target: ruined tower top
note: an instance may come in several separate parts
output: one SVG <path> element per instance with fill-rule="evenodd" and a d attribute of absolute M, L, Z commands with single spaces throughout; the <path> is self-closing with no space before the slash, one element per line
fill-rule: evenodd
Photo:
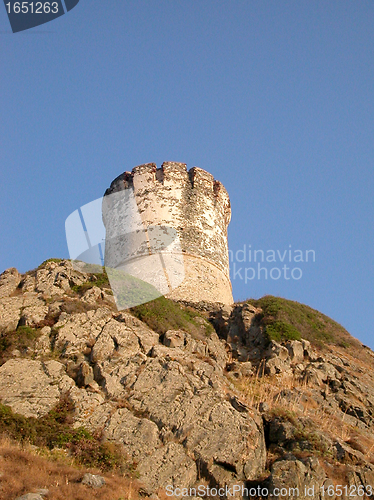
<path fill-rule="evenodd" d="M 179 237 L 181 257 L 184 264 L 184 280 L 179 286 L 166 295 L 170 298 L 195 302 L 201 301 L 233 303 L 229 270 L 227 229 L 231 216 L 229 196 L 224 186 L 209 173 L 197 167 L 191 168 L 188 172 L 185 163 L 164 162 L 160 169 L 153 163 L 137 166 L 130 172 L 125 172 L 115 179 L 103 197 L 110 200 L 110 195 L 127 189 L 133 194 L 143 227 L 158 226 L 174 228 Z M 106 247 L 106 260 L 109 254 L 116 267 L 127 261 L 137 259 L 136 252 L 131 250 L 132 243 L 124 236 L 120 242 Z M 107 241 L 110 241 L 112 229 L 118 223 L 114 222 L 120 210 L 123 217 L 130 211 L 129 206 L 123 205 L 115 210 L 110 203 L 103 207 L 103 218 L 107 233 Z"/>

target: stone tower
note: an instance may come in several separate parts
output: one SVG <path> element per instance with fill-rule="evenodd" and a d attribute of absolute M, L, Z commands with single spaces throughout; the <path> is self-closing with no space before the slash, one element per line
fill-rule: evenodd
<path fill-rule="evenodd" d="M 103 219 L 107 233 L 107 241 L 114 234 L 113 227 L 118 227 L 118 218 L 125 213 L 135 212 L 128 200 L 114 208 L 114 204 L 110 203 L 105 208 L 105 201 L 111 194 L 124 192 L 131 195 L 144 228 L 159 226 L 174 228 L 180 243 L 180 258 L 184 265 L 184 278 L 181 284 L 165 295 L 171 299 L 196 302 L 201 301 L 233 303 L 232 290 L 229 274 L 229 267 L 227 229 L 231 217 L 230 200 L 225 187 L 209 173 L 197 167 L 191 168 L 188 172 L 185 163 L 164 162 L 159 169 L 152 163 L 137 166 L 131 172 L 125 172 L 115 179 L 105 193 L 103 207 Z M 133 243 L 122 239 L 116 243 L 106 244 L 105 261 L 109 257 L 116 268 L 122 262 L 136 259 L 140 246 L 135 252 L 132 247 Z M 139 232 L 137 224 L 133 225 L 133 235 Z"/>

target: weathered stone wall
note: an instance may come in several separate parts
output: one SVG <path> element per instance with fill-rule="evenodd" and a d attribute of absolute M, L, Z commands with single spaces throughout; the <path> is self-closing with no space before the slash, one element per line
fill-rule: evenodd
<path fill-rule="evenodd" d="M 224 186 L 209 173 L 199 168 L 195 167 L 187 171 L 185 163 L 165 162 L 160 169 L 153 163 L 137 166 L 131 172 L 125 172 L 115 179 L 105 194 L 103 206 L 103 218 L 107 233 L 107 242 L 118 234 L 118 227 L 122 227 L 122 234 L 139 231 L 147 226 L 163 226 L 175 228 L 179 237 L 185 270 L 185 278 L 182 284 L 167 296 L 172 298 L 196 301 L 202 300 L 227 303 L 233 302 L 229 270 L 227 235 L 227 229 L 231 216 L 229 196 Z M 133 234 L 132 238 L 118 238 L 106 247 L 106 259 L 109 252 L 116 264 L 135 257 L 138 250 Z M 131 196 L 122 198 L 106 196 L 128 189 Z M 134 212 L 134 199 L 136 203 Z"/>

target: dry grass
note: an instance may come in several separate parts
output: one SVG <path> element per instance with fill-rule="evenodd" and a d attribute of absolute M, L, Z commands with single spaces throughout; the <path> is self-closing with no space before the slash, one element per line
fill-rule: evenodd
<path fill-rule="evenodd" d="M 261 376 L 257 375 L 233 381 L 236 387 L 245 398 L 248 405 L 258 410 L 260 403 L 266 403 L 269 407 L 269 411 L 275 414 L 297 417 L 308 417 L 315 423 L 316 427 L 333 439 L 340 439 L 359 451 L 366 450 L 364 454 L 367 461 L 374 463 L 374 436 L 354 427 L 345 421 L 345 413 L 339 410 L 332 414 L 328 412 L 314 401 L 311 389 L 306 382 L 299 379 L 292 375 L 288 376 Z M 294 398 L 288 399 L 280 395 L 281 390 L 293 390 Z"/>
<path fill-rule="evenodd" d="M 277 408 L 281 405 L 285 409 L 294 412 L 299 406 L 302 395 L 301 391 L 293 401 L 282 400 L 279 392 L 285 389 L 300 389 L 304 392 L 307 387 L 306 383 L 301 382 L 293 376 L 264 376 L 261 364 L 256 375 L 249 377 L 244 377 L 238 380 L 234 381 L 235 385 L 246 398 L 248 404 L 258 410 L 260 403 L 268 403 L 270 410 Z"/>
<path fill-rule="evenodd" d="M 0 442 L 0 470 L 2 474 L 0 481 L 0 498 L 13 499 L 26 493 L 34 492 L 43 487 L 49 490 L 48 500 L 85 500 L 89 499 L 112 500 L 138 500 L 140 484 L 135 480 L 130 478 L 112 474 L 101 474 L 105 479 L 106 485 L 98 489 L 94 489 L 81 484 L 80 481 L 85 472 L 98 473 L 98 471 L 91 469 L 85 469 L 76 467 L 66 459 L 52 460 L 52 456 L 48 459 L 39 455 L 29 446 L 21 446 L 3 437 Z"/>

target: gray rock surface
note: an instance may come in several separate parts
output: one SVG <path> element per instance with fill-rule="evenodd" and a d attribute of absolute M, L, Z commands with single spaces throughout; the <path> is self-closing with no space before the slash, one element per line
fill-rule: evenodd
<path fill-rule="evenodd" d="M 195 311 L 204 312 L 205 318 L 197 316 L 192 330 L 170 329 L 162 334 L 157 333 L 127 311 L 116 312 L 106 291 L 94 286 L 81 297 L 71 288 L 94 278 L 74 270 L 69 262 L 43 264 L 39 269 L 22 276 L 14 269 L 0 275 L 0 335 L 15 338 L 17 326 L 23 325 L 38 328 L 39 336 L 30 349 L 12 343 L 0 367 L 0 401 L 24 416 L 41 417 L 54 407 L 63 395 L 72 402 L 72 427 L 84 427 L 108 441 L 120 444 L 126 458 L 136 469 L 146 494 L 151 495 L 169 484 L 175 487 L 193 487 L 203 482 L 221 487 L 237 484 L 263 484 L 271 487 L 293 487 L 304 489 L 330 484 L 334 474 L 328 467 L 344 467 L 346 483 L 358 485 L 374 484 L 373 454 L 370 447 L 374 426 L 374 377 L 361 361 L 354 365 L 352 356 L 341 350 L 315 350 L 308 341 L 268 342 L 260 323 L 261 311 L 246 303 L 232 306 L 206 303 L 194 304 Z M 217 332 L 206 336 L 207 317 L 213 322 Z M 267 458 L 270 475 L 265 469 Z"/>
<path fill-rule="evenodd" d="M 11 268 L 4 271 L 0 276 L 0 298 L 7 297 L 14 293 L 21 280 L 21 276 L 16 268 Z"/>
<path fill-rule="evenodd" d="M 320 497 L 320 488 L 326 479 L 326 475 L 317 458 L 309 458 L 303 461 L 294 459 L 277 460 L 271 467 L 271 475 L 269 481 L 269 491 L 273 498 L 278 499 L 289 499 L 294 498 L 307 499 Z M 286 491 L 286 495 L 277 495 L 274 491 L 281 491 L 283 487 Z M 305 494 L 306 491 L 313 494 Z"/>
<path fill-rule="evenodd" d="M 27 417 L 41 417 L 50 411 L 59 401 L 61 395 L 74 385 L 74 381 L 65 374 L 65 368 L 63 364 L 53 360 L 44 362 L 37 361 L 26 359 L 11 359 L 0 367 L 0 396 L 2 403 L 11 407 L 14 412 L 19 413 Z"/>
<path fill-rule="evenodd" d="M 157 449 L 153 454 L 146 457 L 141 461 L 137 469 L 140 475 L 141 480 L 144 486 L 144 490 L 148 495 L 160 488 L 165 488 L 169 485 L 173 485 L 173 489 L 180 487 L 187 488 L 195 484 L 197 477 L 197 467 L 195 461 L 186 454 L 184 447 L 176 443 L 169 443 L 164 447 Z"/>
<path fill-rule="evenodd" d="M 89 473 L 85 473 L 81 481 L 81 483 L 87 486 L 94 488 L 100 488 L 106 484 L 105 480 L 102 476 Z"/>
<path fill-rule="evenodd" d="M 120 408 L 110 418 L 105 428 L 104 433 L 106 439 L 123 444 L 126 455 L 133 461 L 138 463 L 143 460 L 146 456 L 151 455 L 158 448 L 162 447 L 162 442 L 159 436 L 159 430 L 157 425 L 149 419 L 135 417 L 127 408 Z"/>
<path fill-rule="evenodd" d="M 129 401 L 136 411 L 146 413 L 160 427 L 167 427 L 180 442 L 184 442 L 185 447 L 208 468 L 214 463 L 232 467 L 238 477 L 244 479 L 253 479 L 265 466 L 265 445 L 261 422 L 248 413 L 239 411 L 218 392 L 205 379 L 190 371 L 188 366 L 184 367 L 176 361 L 169 361 L 163 358 L 147 360 L 132 389 Z"/>

